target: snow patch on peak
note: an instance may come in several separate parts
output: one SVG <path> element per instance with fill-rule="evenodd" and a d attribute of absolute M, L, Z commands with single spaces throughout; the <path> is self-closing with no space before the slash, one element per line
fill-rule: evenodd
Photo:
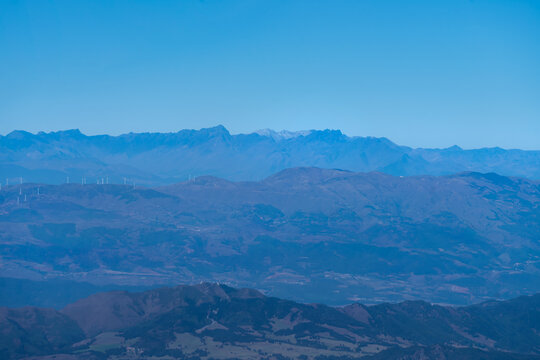
<path fill-rule="evenodd" d="M 314 130 L 291 131 L 283 130 L 277 131 L 270 129 L 263 129 L 253 132 L 261 136 L 269 137 L 275 140 L 275 141 L 279 141 L 298 137 L 302 136 L 306 136 L 312 133 Z"/>

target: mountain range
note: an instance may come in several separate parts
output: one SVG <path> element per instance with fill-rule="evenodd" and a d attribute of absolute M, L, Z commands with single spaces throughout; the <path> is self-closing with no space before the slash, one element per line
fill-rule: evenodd
<path fill-rule="evenodd" d="M 396 145 L 386 138 L 350 137 L 333 130 L 296 132 L 263 130 L 250 134 L 231 135 L 223 126 L 206 129 L 163 133 L 87 136 L 76 130 L 33 134 L 18 130 L 0 138 L 0 228 L 0 358 L 36 360 L 111 359 L 343 359 L 396 360 L 540 359 L 540 151 L 506 150 L 498 148 L 464 150 L 456 146 L 445 149 L 418 149 Z"/>
<path fill-rule="evenodd" d="M 260 180 L 284 169 L 295 167 L 313 167 L 343 169 L 358 172 L 376 171 L 398 176 L 421 175 L 448 175 L 465 171 L 494 172 L 501 175 L 540 179 L 540 151 L 506 150 L 499 148 L 489 148 L 465 150 L 455 146 L 444 149 L 423 149 L 397 145 L 385 138 L 365 137 L 349 137 L 337 130 L 314 130 L 295 132 L 264 130 L 249 134 L 232 135 L 222 126 L 197 130 L 184 130 L 174 133 L 132 133 L 116 136 L 103 135 L 87 136 L 76 130 L 32 134 L 24 131 L 15 131 L 0 137 L 0 177 L 8 182 L 28 182 L 58 184 L 67 182 L 88 183 L 125 183 L 154 186 L 175 183 L 199 176 L 209 175 L 235 181 Z"/>
<path fill-rule="evenodd" d="M 434 305 L 420 301 L 410 301 L 394 304 L 383 304 L 368 306 L 357 303 L 338 308 L 317 304 L 304 304 L 267 296 L 253 289 L 236 289 L 224 285 L 204 283 L 199 285 L 157 289 L 136 293 L 117 291 L 96 294 L 68 305 L 60 310 L 31 307 L 15 308 L 0 308 L 0 358 L 5 359 L 65 360 L 82 359 L 318 359 L 417 360 L 540 359 L 540 295 L 526 296 L 502 302 L 492 301 L 465 307 L 453 307 Z"/>
<path fill-rule="evenodd" d="M 420 299 L 436 303 L 471 304 L 490 299 L 504 299 L 540 292 L 540 181 L 471 172 L 445 176 L 394 176 L 381 173 L 364 173 L 314 168 L 295 168 L 282 171 L 261 181 L 234 182 L 214 177 L 204 176 L 180 183 L 152 188 L 109 184 L 74 184 L 52 185 L 26 183 L 1 187 L 0 196 L 0 274 L 5 293 L 18 295 L 0 297 L 8 305 L 31 305 L 61 307 L 68 302 L 97 291 L 133 287 L 145 289 L 161 285 L 218 281 L 234 286 L 259 288 L 271 295 L 303 302 L 314 302 L 338 305 L 358 301 L 371 303 Z M 17 283 L 14 278 L 25 279 L 26 283 Z"/>

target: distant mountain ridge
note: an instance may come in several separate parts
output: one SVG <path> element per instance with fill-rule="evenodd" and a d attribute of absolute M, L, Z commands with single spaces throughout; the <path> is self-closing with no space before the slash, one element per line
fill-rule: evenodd
<path fill-rule="evenodd" d="M 540 359 L 540 295 L 526 296 L 502 302 L 492 301 L 466 307 L 451 307 L 434 305 L 421 301 L 410 301 L 366 306 L 358 303 L 338 308 L 317 304 L 304 304 L 267 296 L 256 290 L 246 288 L 240 289 L 212 283 L 203 283 L 199 285 L 156 289 L 138 293 L 119 291 L 96 294 L 69 305 L 60 311 L 30 307 L 14 309 L 0 307 L 0 356 L 4 359 L 18 359 L 33 355 L 32 359 L 134 359 L 321 359 L 416 360 Z"/>
<path fill-rule="evenodd" d="M 184 130 L 174 133 L 132 133 L 115 136 L 103 135 L 87 136 L 76 130 L 32 134 L 24 131 L 15 131 L 0 138 L 0 177 L 9 181 L 26 181 L 56 184 L 68 181 L 93 183 L 102 182 L 158 185 L 169 184 L 202 175 L 210 175 L 231 180 L 259 180 L 286 168 L 305 166 L 341 169 L 360 172 L 378 171 L 397 176 L 420 175 L 446 175 L 464 171 L 495 172 L 501 175 L 540 179 L 540 151 L 506 150 L 499 148 L 464 150 L 456 146 L 444 149 L 423 149 L 397 145 L 385 138 L 363 137 L 348 137 L 338 130 L 312 130 L 295 132 L 283 131 L 278 132 L 267 129 L 248 134 L 231 135 L 224 126 L 196 130 Z"/>

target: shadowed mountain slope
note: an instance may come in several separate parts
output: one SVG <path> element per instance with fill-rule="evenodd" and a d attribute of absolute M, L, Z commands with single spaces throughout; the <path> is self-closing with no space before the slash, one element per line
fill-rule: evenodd
<path fill-rule="evenodd" d="M 69 305 L 60 312 L 47 309 L 1 309 L 0 324 L 6 330 L 0 349 L 7 359 L 44 354 L 76 354 L 77 358 L 142 359 L 152 356 L 156 358 L 203 359 L 235 359 L 239 358 L 262 359 L 324 359 L 329 358 L 352 359 L 358 358 L 377 359 L 540 359 L 540 296 L 536 295 L 500 302 L 491 302 L 465 307 L 444 307 L 418 301 L 368 306 L 357 304 L 336 308 L 315 304 L 303 304 L 266 296 L 257 291 L 248 289 L 235 289 L 228 286 L 204 283 L 199 285 L 156 289 L 141 293 L 113 292 L 96 294 Z M 32 337 L 25 332 L 30 326 Z"/>
<path fill-rule="evenodd" d="M 52 309 L 48 309 L 29 307 L 22 308 L 0 308 L 0 358 L 5 359 L 24 357 L 26 355 L 39 355 L 53 353 L 60 351 L 70 351 L 72 344 L 85 338 L 83 331 L 80 328 L 71 318 Z"/>

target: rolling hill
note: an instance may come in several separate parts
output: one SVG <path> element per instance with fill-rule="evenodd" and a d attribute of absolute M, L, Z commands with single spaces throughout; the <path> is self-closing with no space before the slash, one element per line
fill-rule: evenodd
<path fill-rule="evenodd" d="M 258 291 L 250 289 L 237 289 L 223 285 L 204 283 L 199 285 L 157 289 L 139 293 L 119 291 L 96 294 L 69 305 L 60 311 L 38 308 L 0 309 L 0 328 L 3 336 L 0 341 L 0 354 L 3 359 L 31 358 L 36 359 L 165 359 L 389 359 L 397 360 L 416 359 L 540 359 L 540 295 L 522 297 L 502 302 L 488 302 L 466 307 L 439 306 L 420 301 L 409 301 L 395 304 L 363 305 L 358 303 L 338 308 L 317 304 L 304 304 L 267 296 Z"/>
<path fill-rule="evenodd" d="M 28 184 L 4 186 L 0 192 L 0 276 L 6 278 L 5 292 L 20 288 L 12 278 L 35 282 L 23 289 L 48 289 L 44 281 L 62 281 L 81 284 L 64 298 L 73 300 L 100 290 L 135 286 L 141 289 L 168 284 L 219 281 L 236 286 L 261 288 L 272 295 L 305 302 L 319 302 L 336 305 L 357 301 L 370 303 L 419 299 L 437 303 L 470 304 L 493 298 L 503 299 L 540 292 L 540 187 L 537 181 L 479 173 L 462 173 L 457 175 L 400 177 L 379 173 L 361 173 L 313 168 L 296 168 L 283 171 L 257 182 L 233 182 L 213 177 L 199 177 L 187 182 L 153 188 L 106 184 L 72 184 L 56 185 Z M 19 291 L 17 305 L 44 305 L 60 307 L 66 304 L 55 285 L 55 293 L 29 291 L 27 297 Z"/>

